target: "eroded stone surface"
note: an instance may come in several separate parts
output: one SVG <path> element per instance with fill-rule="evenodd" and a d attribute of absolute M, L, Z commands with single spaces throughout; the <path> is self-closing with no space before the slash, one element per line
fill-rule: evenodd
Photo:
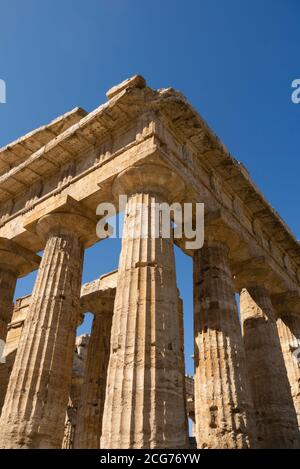
<path fill-rule="evenodd" d="M 74 443 L 74 448 L 99 449 L 102 430 L 102 419 L 104 406 L 107 372 L 107 368 L 109 359 L 111 327 L 113 307 L 114 302 L 110 301 L 103 305 L 101 314 L 95 314 L 91 333 L 81 394 L 78 406 L 77 419 Z M 100 302 L 99 307 L 102 307 Z"/>
<path fill-rule="evenodd" d="M 208 243 L 194 255 L 195 353 L 195 401 L 196 435 L 197 443 L 199 448 L 247 448 L 255 445 L 255 432 L 252 402 L 246 373 L 245 356 L 240 326 L 234 294 L 233 281 L 229 265 L 229 248 L 221 242 L 214 241 Z"/>
<path fill-rule="evenodd" d="M 89 340 L 89 336 L 85 334 L 76 338 L 76 342 L 74 354 L 72 377 L 71 385 L 66 413 L 64 433 L 62 444 L 62 449 L 74 449 L 74 440 L 78 414 L 78 407 L 81 394 L 85 371 Z"/>
<path fill-rule="evenodd" d="M 101 448 L 178 448 L 186 446 L 186 419 L 183 398 L 184 375 L 182 375 L 181 346 L 177 291 L 173 247 L 172 242 L 169 238 L 154 237 L 159 220 L 154 215 L 153 203 L 161 201 L 161 195 L 168 187 L 159 185 L 151 168 L 146 167 L 125 173 L 117 183 L 117 193 L 130 193 L 126 210 L 113 320 L 112 328 L 111 345 L 101 443 Z M 163 167 L 159 174 L 159 178 L 164 177 L 165 171 Z M 154 195 L 158 186 L 160 194 Z"/>
<path fill-rule="evenodd" d="M 56 229 L 50 231 L 32 296 L 29 313 L 25 323 L 9 384 L 0 420 L 0 436 L 1 446 L 5 448 L 60 448 L 62 443 L 65 413 L 71 380 L 76 328 L 78 320 L 83 254 L 83 245 L 75 234 L 66 230 L 61 232 Z"/>
<path fill-rule="evenodd" d="M 300 349 L 300 316 L 292 313 L 285 313 L 277 320 L 277 324 L 279 336 L 288 377 L 291 388 L 291 392 L 297 416 L 299 430 L 300 428 L 300 359 L 299 355 Z"/>
<path fill-rule="evenodd" d="M 242 290 L 240 300 L 242 326 L 247 362 L 248 374 L 251 386 L 256 422 L 258 448 L 299 448 L 300 442 L 296 414 L 292 399 L 290 386 L 280 344 L 273 307 L 267 290 L 263 286 L 258 285 Z"/>

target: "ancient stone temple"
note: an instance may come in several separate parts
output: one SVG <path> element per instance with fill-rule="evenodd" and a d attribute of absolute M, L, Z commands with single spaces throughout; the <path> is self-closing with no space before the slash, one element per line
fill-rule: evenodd
<path fill-rule="evenodd" d="M 5 346 L 0 365 L 0 448 L 189 448 L 188 418 L 192 419 L 197 448 L 300 448 L 300 247 L 298 242 L 252 181 L 245 167 L 232 156 L 182 94 L 171 88 L 156 90 L 149 88 L 142 76 L 135 76 L 108 91 L 106 103 L 89 113 L 77 108 L 48 124 L 28 134 L 0 150 L 0 340 Z M 103 275 L 91 283 L 82 285 L 84 250 L 112 234 L 102 211 L 98 209 L 100 204 L 113 204 L 117 211 L 125 211 L 121 252 L 117 271 Z M 183 316 L 192 312 L 183 310 L 176 279 L 174 243 L 192 258 L 194 269 L 194 340 L 195 377 L 185 377 L 183 329 Z M 169 222 L 169 236 L 164 235 L 164 221 L 152 207 L 204 204 L 204 243 L 192 249 L 185 229 L 177 236 L 175 218 Z M 37 274 L 32 294 L 14 301 L 16 281 L 34 270 Z M 87 311 L 94 315 L 90 336 L 76 337 L 76 330 Z M 106 227 L 105 236 L 98 236 L 99 221 Z M 101 257 L 93 260 L 101 267 Z"/>

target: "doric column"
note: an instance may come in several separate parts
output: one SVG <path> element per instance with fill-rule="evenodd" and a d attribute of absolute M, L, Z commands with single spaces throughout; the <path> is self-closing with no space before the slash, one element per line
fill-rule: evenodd
<path fill-rule="evenodd" d="M 299 359 L 292 353 L 300 348 L 300 316 L 292 313 L 286 313 L 277 320 L 277 325 L 284 359 L 291 390 L 293 400 L 297 416 L 298 424 L 300 430 L 300 364 Z"/>
<path fill-rule="evenodd" d="M 262 448 L 299 448 L 299 434 L 295 410 L 293 403 L 280 343 L 273 309 L 269 294 L 264 285 L 267 280 L 267 272 L 261 278 L 258 271 L 257 275 L 251 274 L 258 279 L 243 284 L 248 288 L 242 290 L 240 298 L 240 307 L 248 373 L 252 391 L 253 402 L 255 410 L 258 446 Z"/>
<path fill-rule="evenodd" d="M 74 444 L 73 448 L 92 449 L 96 449 L 100 448 L 100 442 L 105 395 L 107 372 L 110 348 L 110 340 L 112 319 L 114 302 L 114 298 L 100 299 L 91 310 L 94 314 L 93 324 L 89 342 L 84 378 L 77 414 Z"/>
<path fill-rule="evenodd" d="M 11 319 L 13 308 L 13 299 L 17 278 L 25 275 L 38 267 L 40 261 L 40 257 L 12 241 L 5 238 L 0 238 L 0 340 L 6 341 L 7 327 Z"/>
<path fill-rule="evenodd" d="M 186 440 L 188 443 L 189 439 L 189 429 L 187 403 L 186 382 L 185 367 L 184 344 L 184 320 L 183 301 L 181 297 L 179 295 L 179 290 L 178 293 L 178 302 L 179 324 L 180 335 L 181 353 L 181 372 L 183 379 L 183 396 L 184 408 L 186 419 L 185 427 L 186 435 Z"/>
<path fill-rule="evenodd" d="M 13 298 L 17 279 L 38 268 L 40 260 L 39 256 L 26 249 L 12 241 L 5 238 L 0 238 L 0 341 L 2 341 L 0 352 L 4 352 L 3 346 L 6 341 L 8 326 L 11 320 L 13 309 Z M 0 396 L 0 414 L 6 394 L 11 368 L 11 359 L 5 363 L 0 363 L 1 371 Z"/>
<path fill-rule="evenodd" d="M 250 389 L 246 375 L 245 356 L 238 313 L 235 298 L 235 293 L 229 261 L 229 249 L 225 241 L 226 229 L 222 230 L 220 235 L 217 227 L 210 228 L 206 222 L 205 233 L 206 241 L 203 247 L 194 253 L 194 317 L 195 349 L 195 402 L 196 436 L 198 448 L 215 448 L 219 449 L 230 448 L 246 448 L 255 446 L 255 433 Z"/>
<path fill-rule="evenodd" d="M 7 326 L 11 319 L 13 308 L 13 299 L 16 283 L 17 278 L 17 274 L 13 267 L 6 266 L 0 265 L 0 340 L 5 341 L 7 333 Z"/>
<path fill-rule="evenodd" d="M 30 308 L 24 326 L 0 421 L 0 440 L 2 448 L 60 448 L 62 443 L 65 414 L 71 380 L 76 328 L 78 320 L 84 243 L 88 236 L 95 233 L 95 226 L 86 209 L 82 209 L 72 198 L 66 198 L 54 212 L 43 216 L 36 222 L 27 226 L 46 240 L 44 252 L 33 291 Z"/>
<path fill-rule="evenodd" d="M 157 216 L 156 204 L 173 199 L 183 190 L 183 183 L 177 175 L 165 167 L 154 165 L 144 165 L 127 169 L 117 177 L 113 189 L 116 194 L 125 194 L 129 196 L 126 209 L 112 328 L 111 345 L 101 443 L 101 448 L 181 448 L 186 446 L 186 419 L 183 398 L 183 378 L 181 370 L 181 345 L 173 243 L 169 236 L 164 238 L 162 233 L 161 218 Z"/>
<path fill-rule="evenodd" d="M 277 327 L 284 360 L 286 368 L 292 396 L 297 416 L 299 430 L 300 428 L 300 297 L 298 292 L 291 291 L 280 295 L 276 295 L 272 297 L 272 303 L 279 317 L 277 320 Z"/>

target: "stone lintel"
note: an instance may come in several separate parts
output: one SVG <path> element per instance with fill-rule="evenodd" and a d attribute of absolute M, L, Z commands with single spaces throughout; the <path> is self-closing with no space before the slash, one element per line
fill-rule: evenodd
<path fill-rule="evenodd" d="M 118 271 L 116 270 L 103 275 L 100 278 L 88 283 L 82 285 L 81 294 L 81 300 L 80 305 L 81 309 L 81 313 L 85 313 L 86 311 L 90 311 L 94 314 L 113 314 L 113 304 L 116 292 L 117 279 L 117 275 Z"/>
<path fill-rule="evenodd" d="M 111 301 L 114 301 L 116 288 L 117 275 L 118 271 L 113 271 L 103 275 L 99 278 L 91 282 L 82 285 L 81 292 L 80 314 L 90 310 L 93 314 L 101 314 L 101 302 L 105 302 L 109 308 L 111 305 Z M 8 329 L 12 329 L 17 328 L 23 324 L 29 308 L 31 299 L 31 295 L 27 295 L 16 299 L 15 305 L 11 322 L 8 325 Z M 109 310 L 104 308 L 104 313 Z M 102 304 L 105 306 L 105 303 Z"/>
<path fill-rule="evenodd" d="M 117 277 L 118 271 L 117 269 L 115 270 L 107 273 L 100 276 L 99 278 L 87 283 L 83 284 L 81 290 L 81 298 L 83 298 L 89 295 L 94 293 L 98 293 L 99 291 L 104 292 L 107 290 L 112 289 L 116 289 L 117 281 Z"/>
<path fill-rule="evenodd" d="M 36 254 L 16 243 L 15 242 L 3 237 L 0 237 L 0 267 L 4 266 L 11 270 L 15 271 L 17 276 L 21 277 L 38 268 L 41 258 Z"/>
<path fill-rule="evenodd" d="M 13 312 L 11 321 L 8 325 L 7 330 L 7 336 L 3 356 L 6 357 L 8 356 L 17 349 L 22 330 L 23 325 L 30 305 L 31 295 L 27 295 L 17 299 Z"/>
<path fill-rule="evenodd" d="M 91 210 L 75 199 L 68 195 L 65 195 L 57 197 L 53 197 L 48 205 L 34 211 L 32 215 L 25 218 L 23 226 L 27 230 L 35 233 L 41 238 L 43 238 L 45 233 L 53 226 L 53 222 L 61 227 L 62 231 L 65 227 L 65 229 L 73 231 L 79 234 L 83 239 L 85 247 L 89 247 L 99 241 L 96 232 L 97 216 Z"/>

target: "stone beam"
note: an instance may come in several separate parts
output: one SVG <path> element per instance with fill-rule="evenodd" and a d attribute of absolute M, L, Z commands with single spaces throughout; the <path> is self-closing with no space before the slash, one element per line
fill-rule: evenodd
<path fill-rule="evenodd" d="M 80 306 L 82 314 L 89 311 L 100 316 L 102 312 L 101 301 L 107 300 L 114 299 L 116 291 L 117 281 L 117 270 L 100 276 L 100 278 L 88 283 L 82 285 L 81 292 Z"/>

